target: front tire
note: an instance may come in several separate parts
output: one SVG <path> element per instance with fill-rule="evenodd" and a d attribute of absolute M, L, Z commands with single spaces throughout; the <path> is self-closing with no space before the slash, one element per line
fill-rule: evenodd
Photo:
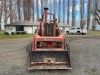
<path fill-rule="evenodd" d="M 70 46 L 67 42 L 66 44 L 67 48 L 69 55 L 70 53 Z"/>

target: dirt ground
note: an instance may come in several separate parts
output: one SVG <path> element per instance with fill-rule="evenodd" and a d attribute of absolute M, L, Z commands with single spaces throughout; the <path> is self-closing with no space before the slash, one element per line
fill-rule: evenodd
<path fill-rule="evenodd" d="M 27 68 L 27 55 L 26 48 L 28 44 L 31 40 L 31 38 L 17 39 L 12 39 L 0 40 L 0 75 L 100 75 L 100 36 L 96 36 L 92 37 L 88 36 L 90 37 L 78 37 L 78 38 L 76 37 L 72 39 L 71 38 L 71 37 L 66 39 L 69 41 L 70 47 L 70 49 L 71 47 L 70 52 L 71 50 L 70 55 L 72 67 L 72 70 L 44 70 L 32 71 L 28 71 Z"/>

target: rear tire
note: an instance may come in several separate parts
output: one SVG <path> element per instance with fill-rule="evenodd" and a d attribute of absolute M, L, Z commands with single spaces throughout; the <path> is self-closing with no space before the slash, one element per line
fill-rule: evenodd
<path fill-rule="evenodd" d="M 26 48 L 27 56 L 27 63 L 28 67 L 27 67 L 28 69 L 31 65 L 30 62 L 31 64 L 32 54 L 31 52 L 32 48 L 32 42 L 30 42 Z"/>
<path fill-rule="evenodd" d="M 32 42 L 30 42 L 26 48 L 26 52 L 30 52 L 28 51 L 32 50 Z"/>

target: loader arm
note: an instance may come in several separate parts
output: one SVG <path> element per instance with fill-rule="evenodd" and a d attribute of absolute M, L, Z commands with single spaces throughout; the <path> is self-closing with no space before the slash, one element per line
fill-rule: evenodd
<path fill-rule="evenodd" d="M 57 18 L 56 20 L 54 14 L 50 13 L 48 13 L 48 8 L 44 8 L 44 12 L 42 16 L 42 19 L 40 19 L 40 24 L 37 29 L 37 31 L 33 38 L 33 42 L 28 46 L 30 46 L 29 49 L 30 49 L 29 52 L 29 64 L 28 68 L 29 70 L 44 69 L 71 69 L 70 57 L 69 52 L 70 54 L 70 51 L 68 43 L 66 43 L 64 36 L 61 32 L 58 25 L 57 24 Z M 53 19 L 48 22 L 47 19 L 48 19 L 48 15 L 53 16 Z"/>

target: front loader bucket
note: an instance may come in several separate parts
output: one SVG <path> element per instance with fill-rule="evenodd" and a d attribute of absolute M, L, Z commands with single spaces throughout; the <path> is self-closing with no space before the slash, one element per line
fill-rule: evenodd
<path fill-rule="evenodd" d="M 31 51 L 29 54 L 29 62 L 28 69 L 30 70 L 45 69 L 71 69 L 70 59 L 69 56 L 68 51 Z"/>

